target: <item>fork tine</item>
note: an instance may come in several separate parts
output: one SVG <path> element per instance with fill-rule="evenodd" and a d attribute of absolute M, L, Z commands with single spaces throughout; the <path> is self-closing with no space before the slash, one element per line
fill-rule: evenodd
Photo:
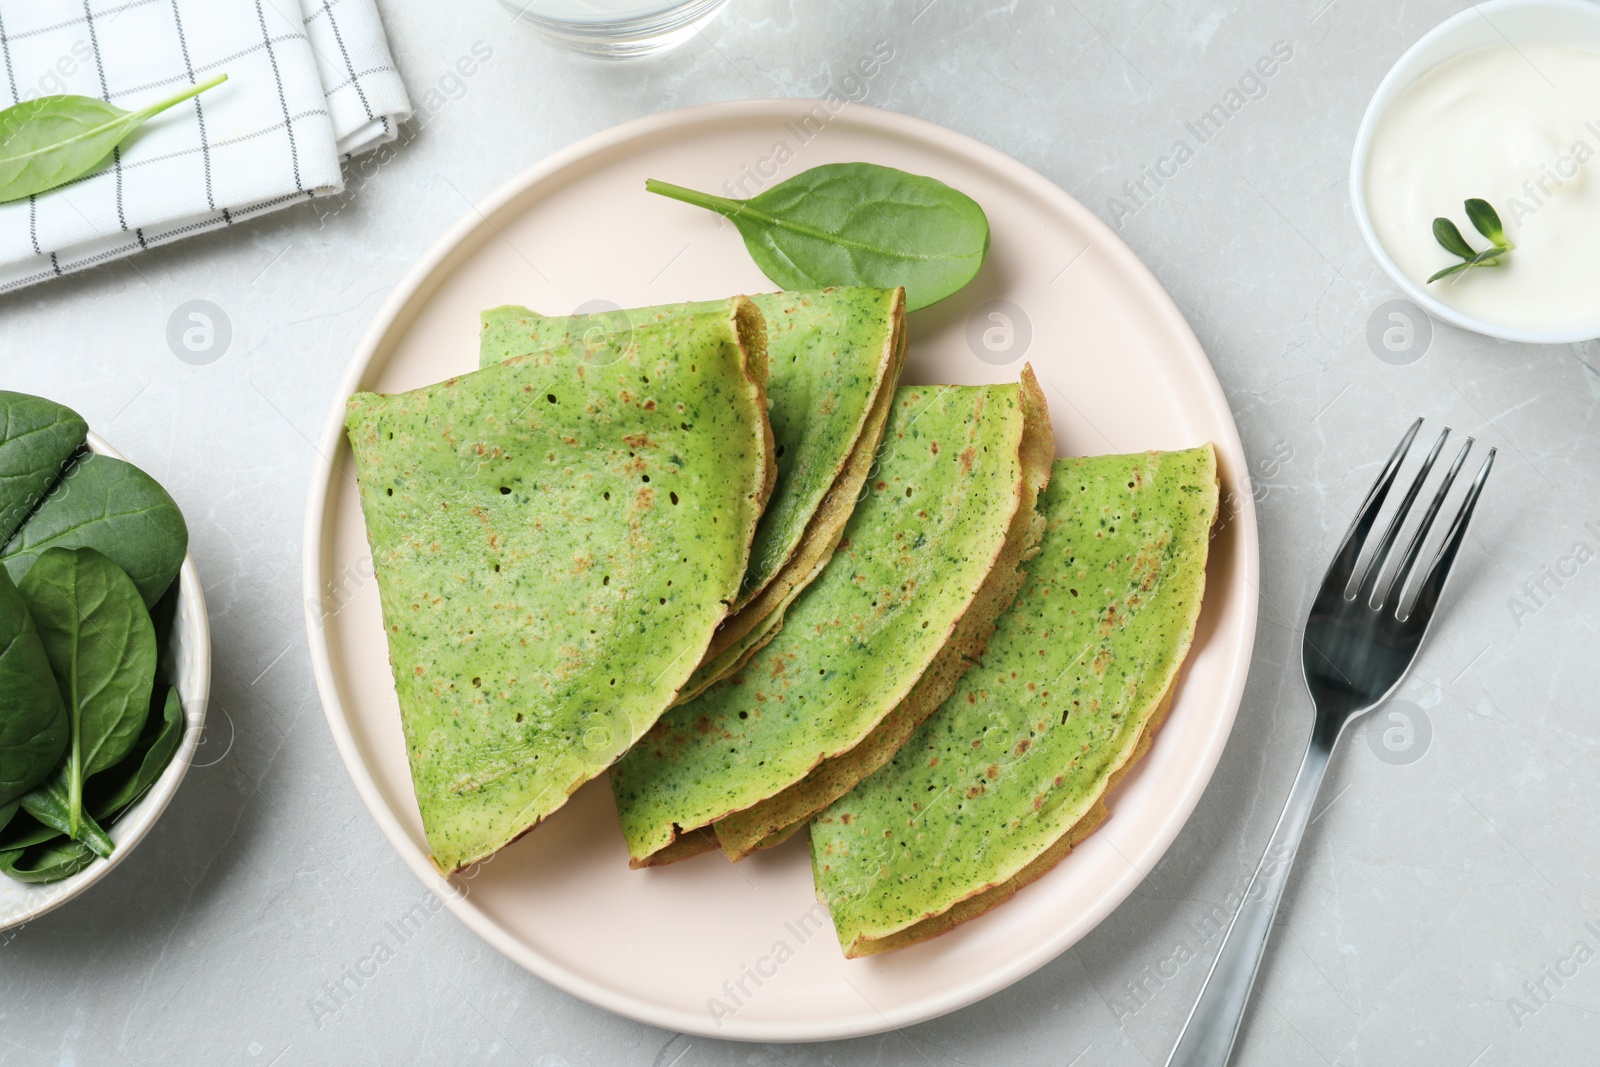
<path fill-rule="evenodd" d="M 1402 621 L 1426 627 L 1441 594 L 1456 556 L 1463 541 L 1476 504 L 1494 461 L 1495 449 L 1491 448 L 1485 461 L 1457 512 L 1447 535 L 1419 587 L 1411 609 Z"/>
<path fill-rule="evenodd" d="M 1382 608 L 1383 600 L 1377 590 L 1388 555 L 1403 524 L 1408 517 L 1412 506 L 1420 492 L 1451 431 L 1447 426 L 1436 440 L 1384 532 L 1368 564 L 1368 568 L 1359 581 L 1357 595 L 1371 600 L 1371 605 L 1375 610 Z"/>
<path fill-rule="evenodd" d="M 1321 595 L 1335 593 L 1342 597 L 1353 574 L 1363 546 L 1398 472 L 1399 468 L 1423 421 L 1420 416 L 1414 420 L 1373 485 L 1334 556 L 1324 578 Z"/>
<path fill-rule="evenodd" d="M 1474 438 L 1469 437 L 1452 463 L 1415 532 L 1381 599 L 1373 605 L 1375 609 L 1380 609 L 1393 598 L 1398 611 L 1405 586 L 1417 561 L 1427 536 L 1463 464 L 1475 442 Z"/>

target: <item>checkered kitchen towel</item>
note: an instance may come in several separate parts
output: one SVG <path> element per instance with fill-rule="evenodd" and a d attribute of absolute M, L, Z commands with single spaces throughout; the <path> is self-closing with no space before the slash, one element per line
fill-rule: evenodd
<path fill-rule="evenodd" d="M 342 192 L 341 160 L 392 139 L 412 110 L 392 59 L 374 0 L 0 0 L 0 104 L 60 93 L 95 96 L 132 111 L 225 71 L 230 80 L 153 118 L 120 148 L 113 164 L 75 183 L 0 207 L 0 293 L 84 268 L 310 198 Z"/>

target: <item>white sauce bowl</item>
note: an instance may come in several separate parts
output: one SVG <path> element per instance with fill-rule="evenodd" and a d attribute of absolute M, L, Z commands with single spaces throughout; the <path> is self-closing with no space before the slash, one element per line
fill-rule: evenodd
<path fill-rule="evenodd" d="M 1540 43 L 1600 51 L 1600 5 L 1586 0 L 1489 0 L 1457 14 L 1436 27 L 1407 50 L 1384 77 L 1367 108 L 1356 135 L 1350 171 L 1350 194 L 1358 228 L 1377 262 L 1403 292 L 1435 318 L 1480 334 L 1507 340 L 1536 343 L 1571 343 L 1600 337 L 1600 306 L 1592 319 L 1576 323 L 1565 322 L 1547 329 L 1512 326 L 1480 319 L 1438 300 L 1423 284 L 1404 273 L 1378 239 L 1370 217 L 1365 191 L 1368 157 L 1375 130 L 1394 100 L 1420 77 L 1442 63 L 1469 52 L 1498 46 Z"/>

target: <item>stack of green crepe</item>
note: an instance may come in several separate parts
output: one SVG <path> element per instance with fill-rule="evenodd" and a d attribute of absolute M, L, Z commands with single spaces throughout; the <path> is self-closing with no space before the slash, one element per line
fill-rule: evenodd
<path fill-rule="evenodd" d="M 898 389 L 873 481 L 851 516 L 839 547 L 821 574 L 791 605 L 784 628 L 733 676 L 673 710 L 613 769 L 613 786 L 632 864 L 640 866 L 681 859 L 717 845 L 724 819 L 793 789 L 804 792 L 807 800 L 755 834 L 759 842 L 804 819 L 853 784 L 853 780 L 807 781 L 814 772 L 866 742 L 902 702 L 931 711 L 966 667 L 1016 586 L 1016 565 L 1039 539 L 1033 498 L 1048 476 L 1051 437 L 1045 405 L 1029 370 L 1020 384 L 979 387 L 935 386 Z"/>
<path fill-rule="evenodd" d="M 905 357 L 905 291 L 849 287 L 816 291 L 763 294 L 751 298 L 763 313 L 768 333 L 769 371 L 767 386 L 777 472 L 773 493 L 756 531 L 748 567 L 731 617 L 722 625 L 678 701 L 687 701 L 743 663 L 781 628 L 786 608 L 831 557 L 866 479 L 883 434 L 889 405 Z M 560 317 L 543 316 L 517 305 L 483 312 L 480 364 L 485 367 L 525 353 L 555 347 L 589 353 L 596 345 L 618 345 L 639 329 L 712 309 L 715 303 L 692 303 Z"/>
<path fill-rule="evenodd" d="M 1188 451 L 1059 461 L 1039 507 L 1049 525 L 1022 592 L 996 629 L 982 660 L 887 765 L 811 823 L 813 866 L 819 895 L 828 904 L 846 956 L 866 956 L 926 940 L 994 907 L 1049 870 L 1104 819 L 1106 791 L 1143 755 L 1166 708 L 1199 614 L 1210 529 L 1217 507 L 1216 458 L 1210 445 Z"/>
<path fill-rule="evenodd" d="M 531 827 L 607 765 L 632 866 L 665 864 L 717 848 L 734 861 L 810 826 L 816 882 L 849 957 L 880 952 L 931 937 L 994 906 L 1049 869 L 1105 817 L 1105 792 L 1142 755 L 1163 715 L 1197 619 L 1217 489 L 1212 448 L 1056 462 L 1047 406 L 1029 367 L 1013 385 L 895 387 L 906 355 L 903 292 L 847 288 L 553 318 L 511 305 L 483 312 L 479 371 L 398 397 L 355 396 L 349 419 L 418 803 L 436 864 L 447 873 L 484 857 Z"/>
<path fill-rule="evenodd" d="M 514 359 L 428 387 L 389 397 L 365 392 L 351 398 L 347 415 L 416 795 L 435 864 L 446 873 L 483 858 L 529 829 L 618 756 L 672 703 L 739 591 L 754 531 L 773 484 L 771 435 L 765 412 L 765 333 L 760 313 L 748 299 L 734 298 L 704 312 L 640 326 L 628 338 L 578 351 L 566 345 Z"/>

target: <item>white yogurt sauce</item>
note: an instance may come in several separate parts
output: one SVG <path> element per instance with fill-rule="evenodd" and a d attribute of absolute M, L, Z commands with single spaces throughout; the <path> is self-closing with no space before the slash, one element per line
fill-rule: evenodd
<path fill-rule="evenodd" d="M 1368 214 L 1379 241 L 1402 270 L 1419 283 L 1460 259 L 1439 246 L 1432 234 L 1432 219 L 1449 216 L 1474 248 L 1482 250 L 1491 244 L 1471 227 L 1462 205 L 1467 198 L 1486 198 L 1501 216 L 1507 238 L 1516 246 L 1499 267 L 1469 269 L 1425 286 L 1439 300 L 1481 320 L 1514 327 L 1552 329 L 1600 319 L 1600 53 L 1555 45 L 1525 44 L 1470 52 L 1434 67 L 1396 96 L 1376 124 L 1364 176 Z"/>

